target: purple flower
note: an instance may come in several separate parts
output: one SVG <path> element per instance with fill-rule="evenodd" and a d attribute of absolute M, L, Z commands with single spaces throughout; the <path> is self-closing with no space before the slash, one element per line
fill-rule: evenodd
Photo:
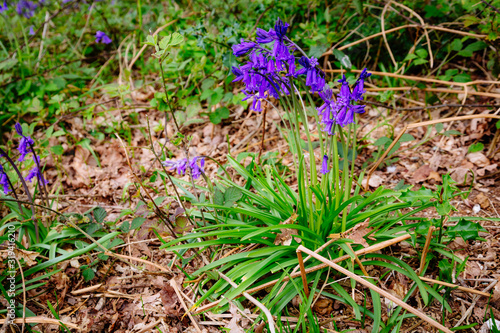
<path fill-rule="evenodd" d="M 205 162 L 203 157 L 195 157 L 189 160 L 189 165 L 192 175 L 194 179 L 198 179 L 204 171 L 204 166 Z M 165 167 L 170 167 L 170 170 L 176 170 L 179 175 L 184 175 L 188 166 L 188 163 L 186 158 L 176 161 L 169 161 L 167 160 L 162 163 Z"/>
<path fill-rule="evenodd" d="M 96 43 L 99 43 L 110 44 L 112 41 L 105 33 L 101 31 L 97 31 L 96 34 Z"/>
<path fill-rule="evenodd" d="M 30 1 L 26 0 L 20 0 L 17 4 L 16 8 L 16 12 L 20 15 L 21 15 L 28 19 L 32 17 L 35 13 L 35 9 L 38 8 L 36 4 Z"/>
<path fill-rule="evenodd" d="M 33 160 L 35 163 L 34 167 L 32 168 L 25 179 L 31 183 L 34 177 L 38 178 L 44 185 L 48 185 L 48 181 L 44 179 L 43 174 L 42 174 L 40 169 L 39 169 L 38 165 L 40 165 L 40 159 L 37 155 L 35 161 L 35 155 L 33 155 Z"/>
<path fill-rule="evenodd" d="M 252 42 L 245 42 L 242 38 L 240 44 L 236 44 L 232 46 L 233 54 L 237 57 L 241 56 L 245 54 L 251 50 L 256 46 L 256 43 Z"/>
<path fill-rule="evenodd" d="M 323 130 L 332 136 L 334 130 L 334 126 L 337 124 L 343 127 L 350 123 L 354 123 L 354 113 L 364 113 L 365 105 L 357 105 L 353 103 L 363 100 L 363 88 L 365 79 L 371 75 L 365 68 L 362 72 L 351 93 L 348 83 L 344 75 L 339 81 L 341 84 L 340 91 L 335 102 L 333 99 L 333 92 L 329 87 L 325 87 L 319 94 L 324 103 L 318 108 L 318 115 L 322 117 L 321 122 L 323 125 Z"/>
<path fill-rule="evenodd" d="M 30 147 L 34 146 L 34 142 L 32 138 L 28 135 L 27 137 L 23 135 L 19 143 L 18 149 L 20 154 L 20 156 L 18 160 L 19 162 L 23 162 L 27 154 L 28 154 L 32 151 Z"/>
<path fill-rule="evenodd" d="M 363 99 L 362 95 L 366 92 L 364 89 L 364 80 L 370 76 L 371 76 L 371 73 L 368 73 L 366 68 L 364 68 L 359 78 L 355 84 L 355 86 L 353 89 L 352 96 L 354 100 L 359 101 Z"/>
<path fill-rule="evenodd" d="M 23 136 L 23 132 L 21 124 L 18 121 L 15 125 L 15 129 L 18 134 L 18 135 Z"/>
<path fill-rule="evenodd" d="M 0 166 L 0 185 L 3 186 L 3 190 L 4 194 L 6 194 L 10 192 L 8 177 L 3 168 L 1 164 Z"/>
<path fill-rule="evenodd" d="M 306 74 L 306 85 L 310 87 L 312 92 L 318 92 L 322 91 L 325 84 L 325 81 L 320 70 L 315 67 L 319 65 L 317 58 L 312 57 L 309 59 L 304 56 L 299 59 L 299 63 L 304 67 L 295 73 L 296 76 L 302 74 Z"/>
<path fill-rule="evenodd" d="M 7 0 L 4 0 L 3 5 L 4 6 L 0 5 L 0 13 L 6 11 L 8 8 L 6 1 Z"/>
<path fill-rule="evenodd" d="M 285 37 L 289 24 L 287 23 L 283 23 L 280 18 L 278 18 L 275 24 L 275 31 L 277 38 L 281 41 L 283 41 L 284 36 Z"/>
<path fill-rule="evenodd" d="M 36 35 L 35 34 L 33 26 L 30 26 L 29 29 L 29 35 L 34 36 L 32 35 Z"/>
<path fill-rule="evenodd" d="M 322 164 L 321 171 L 320 171 L 323 175 L 328 173 L 330 170 L 328 168 L 328 157 L 329 156 L 325 155 L 324 154 Z"/>

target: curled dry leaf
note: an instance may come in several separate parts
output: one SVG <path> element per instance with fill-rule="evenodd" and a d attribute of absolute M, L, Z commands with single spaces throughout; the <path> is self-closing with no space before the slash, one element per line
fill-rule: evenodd
<path fill-rule="evenodd" d="M 479 167 L 485 167 L 491 164 L 490 163 L 489 159 L 482 153 L 480 152 L 474 152 L 476 153 L 471 153 L 466 156 L 469 161 L 475 165 Z"/>
<path fill-rule="evenodd" d="M 315 312 L 321 315 L 330 315 L 333 311 L 333 300 L 332 300 L 328 298 L 324 298 L 322 297 L 314 304 L 313 309 Z"/>
<path fill-rule="evenodd" d="M 168 284 L 164 284 L 160 292 L 160 295 L 167 317 L 180 317 L 183 313 L 182 307 L 179 299 L 173 288 Z"/>

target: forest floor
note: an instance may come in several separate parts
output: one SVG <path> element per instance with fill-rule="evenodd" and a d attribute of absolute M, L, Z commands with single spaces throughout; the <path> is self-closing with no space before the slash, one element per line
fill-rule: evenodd
<path fill-rule="evenodd" d="M 165 274 L 150 273 L 158 268 L 145 263 L 145 271 L 138 270 L 136 266 L 111 258 L 98 264 L 95 279 L 85 282 L 78 268 L 91 262 L 91 255 L 81 256 L 60 265 L 61 271 L 50 278 L 47 285 L 28 292 L 30 307 L 37 315 L 52 317 L 47 300 L 56 305 L 62 322 L 78 326 L 85 332 L 212 332 L 220 332 L 224 326 L 232 332 L 249 327 L 255 317 L 249 310 L 235 327 L 233 318 L 241 318 L 242 314 L 235 312 L 220 314 L 209 313 L 191 318 L 183 315 L 194 303 L 192 284 L 184 284 L 185 274 L 171 264 L 175 254 L 158 249 L 161 244 L 152 228 L 162 229 L 157 220 L 147 220 L 138 231 L 127 234 L 117 252 L 132 257 L 141 258 L 166 268 Z M 82 213 L 98 205 L 108 212 L 107 220 L 122 222 L 121 212 L 129 209 L 136 210 L 139 199 L 132 183 L 136 180 L 132 171 L 140 177 L 151 177 L 159 165 L 150 149 L 150 143 L 146 134 L 149 128 L 157 128 L 165 119 L 163 112 L 149 110 L 148 93 L 136 92 L 132 109 L 139 114 L 139 125 L 133 125 L 126 149 L 132 165 L 128 165 L 124 148 L 117 139 L 99 141 L 87 134 L 106 123 L 126 122 L 130 107 L 107 112 L 92 123 L 84 124 L 79 117 L 65 117 L 66 130 L 76 138 L 89 137 L 101 164 L 101 168 L 92 154 L 81 146 L 69 147 L 65 136 L 51 139 L 50 145 L 62 145 L 66 152 L 59 161 L 47 160 L 46 175 L 53 189 L 63 187 L 64 193 L 51 193 L 58 211 Z M 444 123 L 444 129 L 423 126 L 406 131 L 415 138 L 402 144 L 400 149 L 387 159 L 389 163 L 380 167 L 370 178 L 370 191 L 382 186 L 393 187 L 401 181 L 412 186 L 434 189 L 441 183 L 441 175 L 448 173 L 458 182 L 471 182 L 470 171 L 474 172 L 475 177 L 469 197 L 451 202 L 458 210 L 451 215 L 500 218 L 499 131 L 495 131 L 494 120 L 475 119 Z M 486 311 L 492 308 L 495 317 L 500 318 L 500 284 L 491 283 L 500 279 L 500 221 L 479 221 L 487 231 L 479 234 L 487 240 L 463 242 L 459 237 L 450 246 L 460 258 L 468 258 L 466 269 L 454 282 L 458 285 L 493 294 L 490 298 L 459 290 L 452 291 L 448 300 L 454 312 L 446 314 L 443 323 L 448 327 L 479 323 L 472 331 L 481 331 Z M 190 151 L 197 155 L 206 155 L 225 163 L 229 143 L 232 156 L 247 152 L 258 152 L 261 148 L 263 115 L 237 107 L 229 118 L 219 125 L 208 123 L 192 125 L 181 130 L 192 137 Z M 379 152 L 376 146 L 367 144 L 387 135 L 392 125 L 395 133 L 400 133 L 404 125 L 432 119 L 482 112 L 484 108 L 474 107 L 459 109 L 444 106 L 430 110 L 388 112 L 387 108 L 368 104 L 366 113 L 360 116 L 358 138 L 361 145 L 365 144 L 357 159 L 358 174 L 365 164 L 370 166 Z M 282 138 L 278 129 L 280 117 L 274 110 L 267 112 L 263 157 L 274 152 L 284 165 L 293 165 L 286 140 Z M 353 319 L 352 309 L 332 300 L 326 300 L 314 309 L 321 322 L 334 317 L 338 330 L 353 329 L 357 332 L 370 332 Z M 159 178 L 150 184 L 153 193 L 170 195 L 158 205 L 173 210 L 178 206 L 172 188 L 166 186 Z M 405 260 L 416 269 L 419 263 L 413 256 L 416 252 L 408 243 L 404 242 L 383 250 Z M 401 298 L 408 289 L 410 283 L 403 275 L 396 273 L 390 283 L 381 283 L 382 287 Z M 423 306 L 417 297 L 411 303 L 440 322 L 443 311 L 440 305 Z M 405 332 L 427 332 L 433 330 L 416 319 L 408 319 L 403 326 Z M 481 152 L 468 153 L 469 146 L 488 136 L 490 144 Z M 164 132 L 152 132 L 155 150 L 159 151 L 165 142 Z M 210 160 L 206 160 L 205 171 L 208 177 L 217 177 L 218 165 Z M 34 328 L 44 332 L 59 332 L 58 325 L 43 324 Z M 185 269 L 189 275 L 204 263 L 196 258 Z M 178 157 L 183 154 L 172 143 L 165 146 Z M 453 129 L 464 135 L 440 135 Z M 429 271 L 428 277 L 437 278 L 438 269 Z M 331 323 L 323 326 L 329 332 L 335 332 Z M 363 293 L 356 293 L 356 300 L 363 303 Z M 375 276 L 381 272 L 368 268 L 370 275 Z M 432 217 L 436 212 L 430 210 L 422 213 Z M 159 235 L 169 239 L 166 229 Z M 109 97 L 103 96 L 101 102 L 109 102 Z M 289 312 L 293 313 L 294 304 L 290 304 Z M 168 132 L 173 134 L 173 129 L 169 124 Z M 388 317 L 385 308 L 382 319 Z M 311 124 L 313 133 L 318 130 Z"/>

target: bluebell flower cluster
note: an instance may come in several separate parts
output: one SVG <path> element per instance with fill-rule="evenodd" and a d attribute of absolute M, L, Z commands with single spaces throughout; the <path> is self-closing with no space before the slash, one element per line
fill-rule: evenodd
<path fill-rule="evenodd" d="M 33 167 L 26 178 L 30 182 L 32 182 L 33 178 L 37 177 L 44 185 L 48 184 L 48 180 L 44 179 L 43 175 L 40 170 L 39 165 L 40 165 L 40 161 L 39 157 L 34 154 L 32 148 L 34 145 L 34 140 L 29 136 L 24 136 L 22 127 L 20 123 L 16 123 L 15 128 L 16 131 L 21 137 L 18 148 L 20 155 L 18 159 L 19 162 L 23 162 L 25 159 L 27 154 L 32 153 L 34 163 Z"/>
<path fill-rule="evenodd" d="M 317 92 L 324 102 L 318 109 L 324 131 L 332 135 L 337 124 L 342 127 L 354 122 L 354 114 L 364 112 L 364 105 L 356 104 L 363 99 L 364 87 L 364 82 L 371 74 L 364 69 L 351 90 L 345 76 L 339 81 L 341 85 L 339 94 L 334 98 L 332 89 L 326 84 L 324 75 L 319 66 L 318 59 L 303 55 L 299 58 L 294 55 L 296 51 L 304 52 L 286 36 L 289 27 L 289 23 L 283 23 L 279 18 L 275 24 L 274 28 L 267 31 L 259 28 L 256 32 L 256 42 L 242 40 L 231 48 L 236 57 L 247 55 L 248 61 L 242 65 L 232 68 L 232 72 L 235 76 L 233 82 L 242 81 L 245 85 L 243 92 L 245 96 L 244 100 L 253 100 L 250 109 L 258 112 L 262 111 L 262 101 L 270 97 L 279 99 L 282 94 L 289 95 L 292 88 L 291 79 L 305 74 L 305 83 L 313 94 Z M 301 68 L 297 70 L 296 65 L 296 59 Z M 268 49 L 267 45 L 273 46 Z"/>
<path fill-rule="evenodd" d="M 188 161 L 186 158 L 176 161 L 167 160 L 161 163 L 165 166 L 171 168 L 168 170 L 175 170 L 180 175 L 185 175 L 188 165 L 190 169 L 193 179 L 197 179 L 203 174 L 204 170 L 205 161 L 203 157 L 196 156 Z"/>
<path fill-rule="evenodd" d="M 321 116 L 321 122 L 323 126 L 323 130 L 332 136 L 336 124 L 342 127 L 354 122 L 354 113 L 364 113 L 365 105 L 355 104 L 363 99 L 363 95 L 366 91 L 364 89 L 364 80 L 372 75 L 365 68 L 353 86 L 352 93 L 344 74 L 344 76 L 337 82 L 341 83 L 340 91 L 335 101 L 333 97 L 333 92 L 331 88 L 326 87 L 319 94 L 323 101 L 323 103 L 318 109 L 318 115 Z"/>
<path fill-rule="evenodd" d="M 105 35 L 107 34 L 101 31 L 97 31 L 96 34 L 96 43 L 110 44 L 112 42 L 111 38 L 108 37 L 110 36 Z"/>
<path fill-rule="evenodd" d="M 27 0 L 19 0 L 16 7 L 16 13 L 17 11 L 18 15 L 23 16 L 28 19 L 35 15 L 35 10 L 36 10 L 38 6 L 37 4 L 31 1 Z"/>
<path fill-rule="evenodd" d="M 16 132 L 21 136 L 21 139 L 18 148 L 20 155 L 18 159 L 19 162 L 23 162 L 25 159 L 26 155 L 30 153 L 31 151 L 31 147 L 34 146 L 34 142 L 32 138 L 29 136 L 25 136 L 24 137 L 22 128 L 20 124 L 16 122 L 15 128 Z"/>
<path fill-rule="evenodd" d="M 289 95 L 292 88 L 291 78 L 306 74 L 306 85 L 310 87 L 312 92 L 321 91 L 325 84 L 323 72 L 319 69 L 317 59 L 303 56 L 298 62 L 304 68 L 296 70 L 296 62 L 295 51 L 300 50 L 286 35 L 289 25 L 278 19 L 275 24 L 274 29 L 265 30 L 258 28 L 256 32 L 256 42 L 241 40 L 241 44 L 237 44 L 232 47 L 235 57 L 248 55 L 248 61 L 244 64 L 231 69 L 236 78 L 232 82 L 242 81 L 245 85 L 244 93 L 246 97 L 242 100 L 252 99 L 251 109 L 258 112 L 262 111 L 261 101 L 271 97 L 279 99 L 281 94 Z"/>
<path fill-rule="evenodd" d="M 0 13 L 1 13 L 7 10 L 8 8 L 6 1 L 7 0 L 4 0 L 3 4 L 4 5 L 0 4 Z"/>
<path fill-rule="evenodd" d="M 8 194 L 10 192 L 10 188 L 9 184 L 8 177 L 3 168 L 1 164 L 0 166 L 0 184 L 3 188 L 3 190 L 4 194 Z"/>

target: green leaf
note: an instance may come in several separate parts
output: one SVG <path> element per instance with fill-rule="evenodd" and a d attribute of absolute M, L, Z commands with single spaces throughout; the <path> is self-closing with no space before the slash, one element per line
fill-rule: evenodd
<path fill-rule="evenodd" d="M 355 8 L 359 15 L 363 15 L 363 1 L 361 0 L 354 0 L 353 3 L 355 7 Z"/>
<path fill-rule="evenodd" d="M 416 55 L 417 53 L 417 56 L 424 59 L 428 57 L 428 51 L 426 49 L 420 48 L 422 49 L 417 49 L 415 52 Z"/>
<path fill-rule="evenodd" d="M 224 194 L 217 188 L 216 187 L 215 192 L 213 198 L 213 203 L 220 206 L 223 206 L 224 202 Z"/>
<path fill-rule="evenodd" d="M 451 49 L 451 50 L 459 52 L 457 51 L 459 51 L 463 48 L 463 44 L 461 40 L 457 38 L 458 39 L 454 39 L 450 45 Z"/>
<path fill-rule="evenodd" d="M 346 68 L 351 68 L 352 66 L 352 64 L 349 57 L 344 53 L 343 52 L 336 49 L 334 49 L 332 50 L 334 57 L 335 55 L 336 59 L 340 61 L 342 66 Z"/>
<path fill-rule="evenodd" d="M 61 145 L 58 145 L 50 147 L 51 151 L 55 154 L 60 156 L 63 155 L 64 151 L 64 149 Z"/>
<path fill-rule="evenodd" d="M 224 201 L 225 201 L 224 205 L 229 207 L 231 206 L 241 198 L 243 194 L 241 189 L 237 187 L 234 186 L 232 187 L 227 188 L 224 194 Z"/>
<path fill-rule="evenodd" d="M 139 228 L 143 224 L 146 219 L 142 217 L 137 217 L 133 219 L 130 228 L 131 230 Z"/>
<path fill-rule="evenodd" d="M 211 88 L 215 83 L 215 80 L 212 78 L 208 78 L 202 82 L 201 89 L 204 91 Z"/>
<path fill-rule="evenodd" d="M 479 142 L 472 144 L 468 149 L 468 153 L 473 153 L 482 151 L 484 148 L 484 144 L 483 144 Z"/>
<path fill-rule="evenodd" d="M 95 208 L 93 212 L 94 218 L 98 223 L 103 223 L 104 219 L 105 218 L 107 214 L 105 210 L 101 207 L 100 208 L 99 206 Z"/>
<path fill-rule="evenodd" d="M 439 133 L 444 129 L 444 127 L 443 123 L 437 123 L 435 126 L 435 128 L 438 134 Z"/>
<path fill-rule="evenodd" d="M 461 219 L 456 225 L 447 229 L 447 234 L 455 238 L 458 234 L 464 241 L 470 240 L 474 240 L 479 238 L 478 231 L 486 231 L 479 223 L 475 223 L 464 219 Z"/>
<path fill-rule="evenodd" d="M 465 73 L 461 73 L 461 74 L 456 75 L 453 77 L 453 81 L 455 82 L 464 83 L 472 81 L 470 75 Z"/>
<path fill-rule="evenodd" d="M 91 280 L 95 277 L 95 275 L 94 271 L 90 268 L 87 268 L 82 271 L 82 275 L 84 278 L 86 282 L 87 282 Z"/>
<path fill-rule="evenodd" d="M 450 137 L 452 135 L 464 135 L 464 134 L 458 131 L 454 130 L 450 130 L 446 131 L 442 134 L 448 137 Z"/>
<path fill-rule="evenodd" d="M 169 46 L 173 46 L 181 43 L 184 41 L 184 37 L 180 34 L 176 32 L 173 32 L 175 33 L 169 35 L 162 38 L 159 44 L 160 49 L 164 50 L 168 48 Z"/>
<path fill-rule="evenodd" d="M 390 143 L 393 141 L 387 137 L 380 137 L 382 138 L 377 139 L 373 145 L 376 146 L 384 146 L 385 144 Z"/>
<path fill-rule="evenodd" d="M 407 142 L 415 140 L 415 139 L 412 135 L 408 133 L 404 133 L 400 139 L 399 142 Z"/>
<path fill-rule="evenodd" d="M 90 145 L 90 139 L 86 138 L 82 140 L 76 145 L 79 145 L 84 148 L 90 151 L 97 163 L 99 167 L 100 169 L 101 167 L 100 161 L 98 157 L 91 146 Z"/>
<path fill-rule="evenodd" d="M 215 110 L 215 111 L 209 114 L 209 118 L 212 123 L 215 124 L 219 124 L 222 120 L 223 119 L 227 119 L 229 116 L 229 109 L 226 107 L 222 107 Z"/>
<path fill-rule="evenodd" d="M 153 36 L 152 35 L 148 35 L 146 40 L 145 44 L 153 46 L 155 45 L 155 40 Z"/>
<path fill-rule="evenodd" d="M 130 223 L 128 221 L 124 221 L 120 226 L 120 229 L 121 231 L 126 233 L 130 231 Z"/>

